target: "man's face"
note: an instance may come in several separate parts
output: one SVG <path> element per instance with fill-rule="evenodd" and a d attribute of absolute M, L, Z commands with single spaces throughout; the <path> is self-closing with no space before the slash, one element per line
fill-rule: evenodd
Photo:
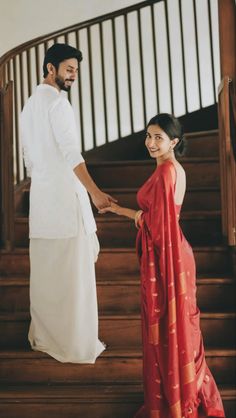
<path fill-rule="evenodd" d="M 60 89 L 65 91 L 69 91 L 78 74 L 78 62 L 76 58 L 71 58 L 66 60 L 65 60 L 59 64 L 59 68 L 56 72 L 55 78 L 55 82 Z"/>

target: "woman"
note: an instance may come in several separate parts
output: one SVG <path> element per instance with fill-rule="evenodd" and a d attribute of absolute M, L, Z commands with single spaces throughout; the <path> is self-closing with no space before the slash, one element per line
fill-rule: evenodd
<path fill-rule="evenodd" d="M 137 211 L 119 206 L 113 203 L 110 207 L 99 212 L 104 213 L 108 211 L 134 219 L 136 225 L 139 229 L 137 237 L 137 251 L 140 263 L 141 273 L 141 295 L 143 354 L 144 405 L 137 413 L 134 418 L 140 418 L 225 417 L 219 393 L 214 380 L 206 364 L 202 339 L 199 323 L 199 311 L 196 304 L 196 284 L 195 263 L 191 247 L 183 235 L 178 222 L 186 187 L 186 180 L 184 170 L 175 157 L 174 150 L 183 147 L 182 127 L 179 122 L 174 116 L 167 114 L 159 114 L 150 120 L 147 127 L 145 144 L 152 158 L 157 160 L 157 168 L 151 176 L 138 191 L 137 200 L 141 210 Z"/>

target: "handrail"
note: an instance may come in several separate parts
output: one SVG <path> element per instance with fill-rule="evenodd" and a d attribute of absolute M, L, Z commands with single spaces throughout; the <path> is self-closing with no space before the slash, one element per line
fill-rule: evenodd
<path fill-rule="evenodd" d="M 163 1 L 164 0 L 147 0 L 109 13 L 107 13 L 102 15 L 98 17 L 92 18 L 80 23 L 71 25 L 63 29 L 61 29 L 51 32 L 48 34 L 35 38 L 32 40 L 25 42 L 18 46 L 12 49 L 3 55 L 0 59 L 0 66 L 5 62 L 12 58 L 14 56 L 34 46 L 40 45 L 43 42 L 49 41 L 54 38 L 60 37 L 75 31 L 79 29 L 83 29 L 93 25 L 98 24 L 105 21 L 122 15 L 127 14 L 133 11 L 136 11 L 153 4 Z"/>
<path fill-rule="evenodd" d="M 222 232 L 226 244 L 232 246 L 236 246 L 236 170 L 235 147 L 235 137 L 232 129 L 235 122 L 233 120 L 235 116 L 235 107 L 233 112 L 231 106 L 231 99 L 232 79 L 228 76 L 224 76 L 218 88 L 219 100 L 218 109 L 219 131 L 220 160 L 221 196 L 222 218 Z"/>

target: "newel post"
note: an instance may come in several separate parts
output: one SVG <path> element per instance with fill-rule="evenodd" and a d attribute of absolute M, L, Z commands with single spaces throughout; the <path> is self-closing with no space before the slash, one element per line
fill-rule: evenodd
<path fill-rule="evenodd" d="M 7 250 L 13 249 L 14 243 L 14 185 L 13 162 L 13 82 L 11 81 L 4 87 L 0 89 L 0 207 L 1 211 L 0 218 L 1 223 L 0 226 L 0 237 L 1 247 Z"/>
<path fill-rule="evenodd" d="M 220 54 L 221 66 L 221 82 L 218 90 L 219 94 L 218 116 L 219 122 L 220 156 L 221 184 L 222 227 L 225 243 L 232 247 L 232 251 L 235 252 L 236 240 L 236 160 L 235 156 L 236 142 L 235 132 L 236 118 L 235 119 L 236 111 L 235 97 L 236 87 L 236 57 L 235 53 L 236 47 L 236 17 L 235 13 L 236 9 L 234 0 L 218 0 L 219 19 Z"/>

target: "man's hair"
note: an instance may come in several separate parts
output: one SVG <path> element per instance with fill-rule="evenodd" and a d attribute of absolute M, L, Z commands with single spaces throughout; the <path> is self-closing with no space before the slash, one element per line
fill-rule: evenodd
<path fill-rule="evenodd" d="M 68 59 L 72 58 L 76 58 L 79 64 L 82 60 L 82 52 L 77 49 L 67 44 L 57 43 L 56 43 L 48 49 L 45 56 L 43 64 L 43 74 L 44 78 L 48 75 L 47 64 L 49 63 L 53 64 L 56 69 L 58 70 L 59 64 L 65 60 Z"/>

